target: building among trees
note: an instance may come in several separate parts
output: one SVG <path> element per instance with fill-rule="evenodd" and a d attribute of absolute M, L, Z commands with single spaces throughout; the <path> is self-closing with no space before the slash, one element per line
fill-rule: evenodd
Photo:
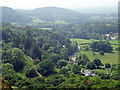
<path fill-rule="evenodd" d="M 90 70 L 86 70 L 82 73 L 86 76 L 95 76 L 95 72 Z"/>

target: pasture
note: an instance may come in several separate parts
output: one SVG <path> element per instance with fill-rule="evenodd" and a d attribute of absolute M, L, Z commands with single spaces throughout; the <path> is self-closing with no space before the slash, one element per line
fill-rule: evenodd
<path fill-rule="evenodd" d="M 113 64 L 117 64 L 118 62 L 118 52 L 119 51 L 115 50 L 118 46 L 118 40 L 111 40 L 110 42 L 113 48 L 113 52 L 111 53 L 104 53 L 104 55 L 100 55 L 99 52 L 95 52 L 94 51 L 95 55 L 93 55 L 92 51 L 88 51 L 80 50 L 79 54 L 80 53 L 87 55 L 90 60 L 91 61 L 92 61 L 96 58 L 99 58 L 103 64 L 108 63 Z M 78 39 L 74 38 L 76 39 L 73 38 L 69 40 L 73 41 L 72 42 L 76 41 L 81 47 L 85 45 L 89 45 L 89 43 L 91 43 L 92 41 L 96 41 L 98 40 L 89 39 L 91 40 L 82 39 Z"/>
<path fill-rule="evenodd" d="M 35 23 L 42 23 L 46 21 L 41 20 L 37 17 L 32 17 L 33 20 L 31 20 Z"/>

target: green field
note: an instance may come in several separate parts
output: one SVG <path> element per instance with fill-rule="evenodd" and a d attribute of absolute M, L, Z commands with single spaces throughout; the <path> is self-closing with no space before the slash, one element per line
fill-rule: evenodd
<path fill-rule="evenodd" d="M 110 42 L 113 47 L 113 52 L 111 53 L 104 53 L 104 55 L 100 55 L 99 52 L 95 52 L 95 55 L 93 55 L 92 51 L 86 51 L 80 50 L 79 54 L 80 53 L 82 53 L 87 55 L 90 60 L 91 61 L 92 61 L 96 58 L 99 58 L 103 64 L 108 63 L 113 64 L 117 64 L 118 62 L 118 51 L 117 51 L 114 49 L 118 47 L 118 40 L 111 40 Z M 78 39 L 74 38 L 76 39 L 73 38 L 69 40 L 71 40 L 73 42 L 75 41 L 82 47 L 84 44 L 87 45 L 93 41 L 97 41 L 92 39 L 90 40 L 82 39 Z"/>
<path fill-rule="evenodd" d="M 96 58 L 99 58 L 103 64 L 108 63 L 113 64 L 117 64 L 118 62 L 118 53 L 119 52 L 115 51 L 112 53 L 105 53 L 104 55 L 100 55 L 99 52 L 95 52 L 95 55 L 92 55 L 94 54 L 90 51 L 85 51 L 81 50 L 80 53 L 86 54 L 90 60 L 91 61 L 92 61 Z"/>
<path fill-rule="evenodd" d="M 76 41 L 79 45 L 83 44 L 87 44 L 92 42 L 93 41 L 95 40 L 91 39 L 92 40 L 83 39 L 73 38 L 69 39 L 73 42 Z"/>
<path fill-rule="evenodd" d="M 80 44 L 84 44 L 91 43 L 93 41 L 97 41 L 99 40 L 91 39 L 84 39 L 74 38 L 70 38 L 70 39 L 72 42 L 75 41 L 80 45 Z M 114 45 L 118 45 L 118 40 L 110 40 L 110 43 Z"/>
<path fill-rule="evenodd" d="M 55 20 L 54 23 L 57 24 L 69 24 L 63 20 Z"/>
<path fill-rule="evenodd" d="M 37 17 L 32 17 L 33 20 L 31 20 L 35 23 L 42 23 L 46 21 L 41 20 Z"/>
<path fill-rule="evenodd" d="M 118 40 L 111 40 L 110 43 L 116 45 L 118 45 Z"/>
<path fill-rule="evenodd" d="M 51 28 L 37 28 L 40 30 L 47 30 L 51 31 L 53 29 Z"/>

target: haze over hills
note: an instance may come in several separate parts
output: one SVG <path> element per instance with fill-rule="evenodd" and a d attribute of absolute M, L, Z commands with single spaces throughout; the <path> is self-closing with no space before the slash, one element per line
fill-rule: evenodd
<path fill-rule="evenodd" d="M 86 18 L 88 16 L 81 13 L 71 10 L 62 8 L 54 7 L 46 7 L 44 8 L 38 8 L 33 10 L 32 14 L 33 16 L 37 16 L 41 19 L 48 21 L 60 20 L 64 20 L 68 22 L 70 21 L 79 19 L 82 20 L 82 18 Z"/>
<path fill-rule="evenodd" d="M 2 11 L 3 20 L 1 24 L 2 24 L 1 30 L 1 36 L 0 43 L 2 46 L 0 56 L 2 56 L 1 61 L 2 59 L 2 69 L 0 69 L 2 72 L 2 81 L 8 82 L 4 86 L 8 85 L 12 89 L 16 88 L 20 89 L 24 88 L 28 89 L 35 88 L 38 90 L 44 88 L 81 88 L 86 89 L 99 88 L 103 89 L 104 88 L 113 88 L 117 89 L 120 88 L 120 76 L 118 75 L 118 71 L 120 72 L 118 64 L 118 54 L 120 50 L 120 47 L 118 47 L 119 34 L 118 29 L 118 20 L 117 13 L 112 12 L 110 13 L 94 13 L 90 12 L 86 14 L 84 10 L 82 11 L 78 11 L 64 8 L 54 7 L 50 7 L 38 8 L 30 10 L 22 10 L 14 9 L 7 7 L 1 7 Z M 23 0 L 23 6 L 25 5 L 27 6 L 29 1 L 28 0 L 27 5 Z M 65 5 L 69 5 L 68 3 Z M 19 2 L 16 3 L 19 4 Z M 43 1 L 45 0 L 40 0 Z M 85 5 L 87 4 L 82 4 Z"/>
<path fill-rule="evenodd" d="M 90 7 L 92 8 L 70 8 L 70 9 L 78 12 L 87 13 L 100 14 L 107 14 L 114 13 L 118 13 L 118 7 L 95 7 L 97 8 L 93 7 L 94 8 Z"/>
<path fill-rule="evenodd" d="M 30 18 L 26 17 L 23 15 L 21 15 L 18 13 L 13 9 L 8 7 L 0 7 L 1 8 L 3 9 L 1 9 L 2 11 L 2 21 L 6 23 L 15 22 L 21 23 L 22 22 L 30 22 L 31 21 Z"/>
<path fill-rule="evenodd" d="M 106 20 L 106 17 L 115 17 L 116 19 L 117 15 L 115 14 L 108 14 L 110 15 L 106 14 L 108 15 L 104 14 L 91 14 L 81 13 L 76 11 L 63 8 L 53 7 L 37 8 L 33 10 L 15 10 L 11 8 L 7 7 L 1 7 L 0 8 L 2 8 L 2 18 L 3 22 L 10 22 L 8 23 L 14 22 L 23 23 L 21 24 L 25 23 L 29 23 L 33 21 L 31 20 L 35 18 L 35 17 L 41 20 L 47 21 L 48 22 L 52 22 L 56 20 L 62 20 L 69 23 L 83 23 L 87 21 L 96 20 L 100 20 L 98 21 L 105 20 Z"/>

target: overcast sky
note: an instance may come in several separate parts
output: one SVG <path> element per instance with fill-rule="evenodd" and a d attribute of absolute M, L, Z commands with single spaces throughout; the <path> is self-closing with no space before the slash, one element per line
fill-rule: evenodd
<path fill-rule="evenodd" d="M 118 5 L 118 1 L 120 0 L 0 0 L 0 6 L 6 6 L 16 9 L 16 8 L 19 9 L 32 9 L 40 7 L 52 7 L 50 6 L 54 7 L 58 7 L 69 8 L 79 8 L 83 7 L 81 8 L 96 7 L 113 7 Z"/>

